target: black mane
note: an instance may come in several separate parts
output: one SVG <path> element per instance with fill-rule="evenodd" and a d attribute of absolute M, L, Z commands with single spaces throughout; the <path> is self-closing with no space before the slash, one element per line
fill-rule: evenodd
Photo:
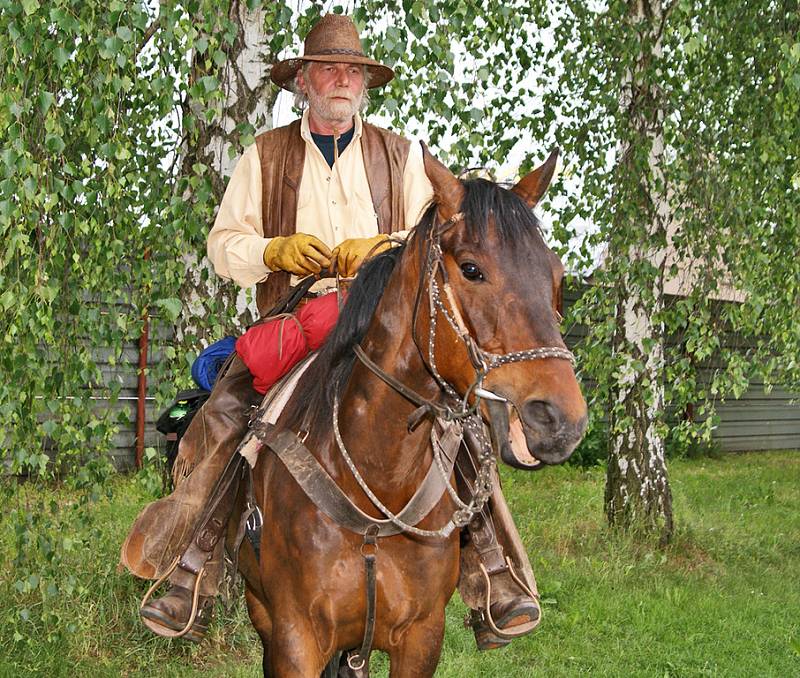
<path fill-rule="evenodd" d="M 518 195 L 493 182 L 478 178 L 464 182 L 465 196 L 461 208 L 465 216 L 465 226 L 467 238 L 479 242 L 484 241 L 488 236 L 490 215 L 494 217 L 494 222 L 501 245 L 510 242 L 518 244 L 533 236 L 541 238 L 540 224 L 533 211 Z"/>
<path fill-rule="evenodd" d="M 406 246 L 402 244 L 372 258 L 363 265 L 351 287 L 336 324 L 321 349 L 317 357 L 301 378 L 287 406 L 282 427 L 297 431 L 304 424 L 303 420 L 307 411 L 314 412 L 313 422 L 330 422 L 334 397 L 345 383 L 352 370 L 355 360 L 354 346 L 361 342 L 368 328 L 387 283 Z"/>
<path fill-rule="evenodd" d="M 301 378 L 286 408 L 282 426 L 296 432 L 303 426 L 306 412 L 313 412 L 312 433 L 317 423 L 328 425 L 331 419 L 334 398 L 344 386 L 356 360 L 353 347 L 363 339 L 388 281 L 407 246 L 403 245 L 378 255 L 366 262 L 350 289 L 347 299 L 334 328 L 321 349 L 317 358 Z M 520 197 L 496 184 L 483 179 L 464 181 L 465 195 L 461 208 L 466 218 L 455 227 L 464 228 L 467 239 L 480 242 L 488 238 L 489 216 L 493 216 L 496 229 L 501 243 L 520 243 L 531 238 L 542 239 L 539 223 L 533 212 Z M 417 242 L 421 257 L 430 232 L 435 224 L 436 207 L 433 203 L 426 211 L 409 240 Z"/>

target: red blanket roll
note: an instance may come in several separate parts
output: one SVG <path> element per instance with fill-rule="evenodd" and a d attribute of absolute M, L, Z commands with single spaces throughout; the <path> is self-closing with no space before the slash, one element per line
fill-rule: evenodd
<path fill-rule="evenodd" d="M 304 357 L 311 351 L 316 350 L 322 345 L 337 321 L 339 310 L 337 294 L 331 293 L 310 300 L 293 315 L 288 314 L 274 318 L 250 328 L 236 341 L 236 351 L 248 367 L 254 378 L 253 384 L 256 391 L 262 395 Z"/>

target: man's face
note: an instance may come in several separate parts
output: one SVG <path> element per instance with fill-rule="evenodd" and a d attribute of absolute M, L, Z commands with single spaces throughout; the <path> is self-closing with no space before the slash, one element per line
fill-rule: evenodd
<path fill-rule="evenodd" d="M 308 98 L 310 113 L 331 125 L 337 126 L 349 124 L 361 105 L 365 89 L 364 70 L 360 65 L 341 63 L 311 62 L 307 71 L 301 70 L 298 75 L 298 85 Z"/>

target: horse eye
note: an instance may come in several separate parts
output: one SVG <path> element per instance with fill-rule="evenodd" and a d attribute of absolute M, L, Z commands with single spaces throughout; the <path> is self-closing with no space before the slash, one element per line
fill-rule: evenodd
<path fill-rule="evenodd" d="M 467 279 L 473 281 L 479 280 L 483 280 L 484 278 L 483 274 L 476 264 L 470 262 L 466 262 L 460 265 L 463 276 Z"/>

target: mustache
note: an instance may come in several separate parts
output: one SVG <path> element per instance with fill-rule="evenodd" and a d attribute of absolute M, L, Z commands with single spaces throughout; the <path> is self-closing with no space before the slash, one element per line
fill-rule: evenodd
<path fill-rule="evenodd" d="M 345 89 L 338 89 L 332 91 L 325 95 L 326 99 L 340 98 L 344 98 L 351 102 L 355 102 L 356 98 L 351 92 Z"/>

